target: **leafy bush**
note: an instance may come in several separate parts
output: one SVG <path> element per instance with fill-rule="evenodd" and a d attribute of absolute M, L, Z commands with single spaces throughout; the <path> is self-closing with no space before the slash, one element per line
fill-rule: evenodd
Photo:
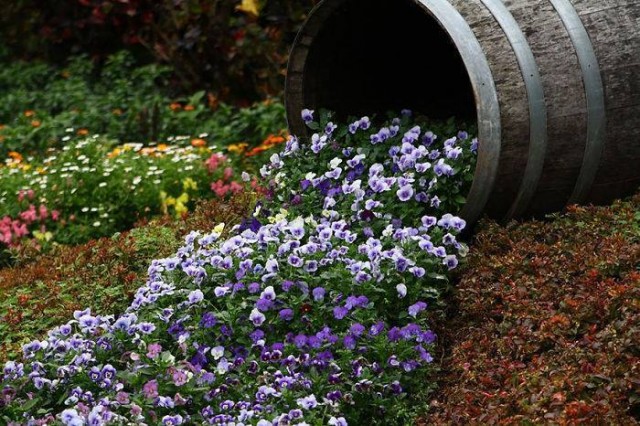
<path fill-rule="evenodd" d="M 629 201 L 615 203 L 612 207 L 572 207 L 566 216 L 557 216 L 551 222 L 532 222 L 501 227 L 489 222 L 479 232 L 452 304 L 458 307 L 451 322 L 443 325 L 444 341 L 451 342 L 443 367 L 447 373 L 439 396 L 433 404 L 433 413 L 425 420 L 427 424 L 471 423 L 534 424 L 636 424 L 640 411 L 640 353 L 637 346 L 640 336 L 640 196 Z"/>
<path fill-rule="evenodd" d="M 64 68 L 37 63 L 11 62 L 0 67 L 0 158 L 12 151 L 25 155 L 40 155 L 49 148 L 63 146 L 71 136 L 101 135 L 124 142 L 139 142 L 144 143 L 164 141 L 177 136 L 186 141 L 206 135 L 220 147 L 233 143 L 245 142 L 251 147 L 257 146 L 269 133 L 286 128 L 283 105 L 278 101 L 269 99 L 246 108 L 236 108 L 219 102 L 208 93 L 200 91 L 189 96 L 176 96 L 169 88 L 169 68 L 153 64 L 139 67 L 128 52 L 120 52 L 107 58 L 105 65 L 94 64 L 87 56 L 72 57 Z"/>
<path fill-rule="evenodd" d="M 69 245 L 108 235 L 130 228 L 137 220 L 163 214 L 181 215 L 193 207 L 195 199 L 218 197 L 225 199 L 244 190 L 245 184 L 225 156 L 210 149 L 204 139 L 193 140 L 193 145 L 185 148 L 162 144 L 146 148 L 139 144 L 115 145 L 114 141 L 97 137 L 71 140 L 62 150 L 47 158 L 41 163 L 25 163 L 21 157 L 0 169 L 0 217 L 9 222 L 27 218 L 26 212 L 33 212 L 30 223 L 39 224 L 38 211 L 55 210 L 56 216 L 50 216 L 47 225 L 48 239 Z M 25 238 L 37 236 L 26 227 L 19 235 Z M 5 242 L 20 246 L 20 241 L 7 240 L 4 236 Z M 27 200 L 23 194 L 30 194 Z"/>
<path fill-rule="evenodd" d="M 140 0 L 117 1 L 103 0 L 61 0 L 54 2 L 43 2 L 35 0 L 22 0 L 8 4 L 0 18 L 0 35 L 12 57 L 40 57 L 60 61 L 72 53 L 82 52 L 93 57 L 103 57 L 119 49 L 128 48 L 140 58 L 170 65 L 175 71 L 175 83 L 182 87 L 184 93 L 208 90 L 225 99 L 254 100 L 280 93 L 283 85 L 282 73 L 286 63 L 289 44 L 307 12 L 315 4 L 315 0 L 296 1 L 292 0 L 164 0 L 160 1 Z"/>
<path fill-rule="evenodd" d="M 414 185 L 414 177 L 430 170 L 427 145 L 432 145 L 433 134 L 425 138 L 409 119 L 397 120 L 399 128 L 386 128 L 384 140 L 370 139 L 370 145 L 386 145 L 386 149 L 368 158 L 351 147 L 345 171 L 361 169 L 372 189 L 353 192 L 357 201 L 371 201 L 351 210 L 352 197 L 326 194 L 323 209 L 312 196 L 296 207 L 309 215 L 287 218 L 287 211 L 279 211 L 266 226 L 246 220 L 222 240 L 223 223 L 208 234 L 190 233 L 174 256 L 152 262 L 147 283 L 137 291 L 124 316 L 93 315 L 90 309 L 74 312 L 74 320 L 50 331 L 47 338 L 23 346 L 25 363 L 7 362 L 3 374 L 5 420 L 60 421 L 68 425 L 86 421 L 178 424 L 189 423 L 249 422 L 264 425 L 287 423 L 300 424 L 406 424 L 421 409 L 414 398 L 431 387 L 423 378 L 431 369 L 434 334 L 430 331 L 427 304 L 447 282 L 447 271 L 454 268 L 465 249 L 454 237 L 465 225 L 464 221 L 431 205 L 439 217 L 424 215 L 417 220 L 411 215 L 385 228 L 362 229 L 359 218 L 371 204 L 386 202 L 389 210 L 402 203 L 407 211 L 421 211 L 425 206 L 422 198 L 406 197 L 407 187 Z M 333 127 L 313 137 L 311 149 L 290 138 L 281 157 L 275 154 L 262 173 L 274 180 L 273 192 L 296 191 L 300 182 L 288 179 L 308 150 L 331 149 Z M 437 177 L 443 188 L 457 188 L 464 176 L 446 163 L 457 158 L 474 159 L 456 148 L 467 139 L 453 137 L 438 146 L 447 159 L 437 164 L 445 171 Z M 332 159 L 331 169 L 311 184 L 356 186 L 356 181 L 340 175 Z M 273 212 L 282 204 L 276 197 L 254 212 L 254 219 L 263 218 L 267 209 Z M 319 173 L 324 173 L 325 163 L 317 164 Z M 386 187 L 377 191 L 376 178 Z M 415 181 L 416 189 L 429 184 Z"/>

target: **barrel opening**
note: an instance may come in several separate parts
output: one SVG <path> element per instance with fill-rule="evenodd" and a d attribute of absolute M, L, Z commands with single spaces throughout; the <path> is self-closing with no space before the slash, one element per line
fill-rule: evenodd
<path fill-rule="evenodd" d="M 335 111 L 341 120 L 351 116 L 400 110 L 406 108 L 435 119 L 446 119 L 451 117 L 473 123 L 476 119 L 476 107 L 473 89 L 466 69 L 458 51 L 447 33 L 432 16 L 413 0 L 345 0 L 326 18 L 309 48 L 303 83 L 304 103 L 307 107 L 321 107 Z"/>

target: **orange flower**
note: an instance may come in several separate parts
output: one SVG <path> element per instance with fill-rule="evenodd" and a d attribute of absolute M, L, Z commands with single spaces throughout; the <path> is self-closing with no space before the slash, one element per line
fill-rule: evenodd
<path fill-rule="evenodd" d="M 17 162 L 21 162 L 23 160 L 23 156 L 19 153 L 14 151 L 10 151 L 8 154 L 8 156 Z"/>
<path fill-rule="evenodd" d="M 192 105 L 186 105 L 184 108 L 185 111 L 191 111 L 195 110 L 195 107 Z"/>
<path fill-rule="evenodd" d="M 183 108 L 182 107 L 180 103 L 174 102 L 175 103 L 171 103 L 169 107 L 173 112 L 178 111 Z"/>
<path fill-rule="evenodd" d="M 35 115 L 35 111 L 31 110 L 27 110 L 24 112 L 24 116 L 27 117 L 31 117 Z"/>
<path fill-rule="evenodd" d="M 203 139 L 199 138 L 197 138 L 191 140 L 191 145 L 194 147 L 198 148 L 203 147 L 207 145 L 207 141 Z"/>
<path fill-rule="evenodd" d="M 41 121 L 37 120 L 33 120 L 31 123 L 32 126 L 38 128 L 36 127 L 40 127 L 41 123 Z"/>
<path fill-rule="evenodd" d="M 261 143 L 264 145 L 270 147 L 278 144 L 283 143 L 286 141 L 284 137 L 271 134 Z"/>
<path fill-rule="evenodd" d="M 0 130 L 4 130 L 2 129 L 6 128 L 6 125 L 0 124 Z"/>
<path fill-rule="evenodd" d="M 116 157 L 121 154 L 121 149 L 119 148 L 114 148 L 107 156 L 108 158 L 112 158 Z"/>
<path fill-rule="evenodd" d="M 167 144 L 160 144 L 157 146 L 157 150 L 162 152 L 166 151 L 169 147 Z"/>
<path fill-rule="evenodd" d="M 259 154 L 269 149 L 269 147 L 266 147 L 262 145 L 257 147 L 256 147 L 246 153 L 245 156 L 248 157 L 254 156 Z"/>
<path fill-rule="evenodd" d="M 89 134 L 89 133 L 88 129 L 82 128 L 77 131 L 77 135 L 81 136 L 85 136 Z"/>

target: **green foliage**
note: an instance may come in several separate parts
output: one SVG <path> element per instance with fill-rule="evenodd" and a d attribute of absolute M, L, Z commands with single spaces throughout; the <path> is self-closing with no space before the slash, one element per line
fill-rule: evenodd
<path fill-rule="evenodd" d="M 207 147 L 200 148 L 167 146 L 161 150 L 156 148 L 144 148 L 139 144 L 117 146 L 113 140 L 97 138 L 76 139 L 59 152 L 40 163 L 35 162 L 26 166 L 0 168 L 0 217 L 17 218 L 23 209 L 23 204 L 43 205 L 60 213 L 60 218 L 48 228 L 57 243 L 74 244 L 112 234 L 130 227 L 138 220 L 162 214 L 174 214 L 179 215 L 194 206 L 194 200 L 216 196 L 210 188 L 211 182 L 225 179 L 225 161 L 213 170 L 204 163 L 214 153 Z M 14 201 L 26 192 L 33 192 L 33 197 L 20 203 Z"/>
<path fill-rule="evenodd" d="M 638 380 L 640 359 L 637 343 L 640 339 L 640 195 L 628 201 L 617 202 L 611 207 L 571 207 L 566 215 L 553 215 L 551 222 L 514 223 L 504 227 L 485 222 L 475 239 L 475 244 L 450 306 L 458 308 L 451 321 L 442 325 L 441 339 L 449 345 L 443 369 L 448 372 L 431 414 L 425 420 L 427 424 L 473 423 L 538 424 L 550 422 L 560 424 L 635 424 L 640 407 L 640 388 Z"/>
<path fill-rule="evenodd" d="M 169 87 L 170 68 L 154 64 L 139 66 L 130 53 L 122 51 L 109 57 L 103 64 L 93 62 L 86 56 L 71 57 L 66 67 L 55 67 L 36 62 L 31 63 L 17 62 L 5 63 L 0 69 L 0 158 L 13 150 L 25 155 L 31 154 L 40 155 L 48 149 L 63 146 L 72 134 L 99 134 L 124 142 L 158 142 L 181 136 L 178 140 L 187 141 L 205 134 L 219 146 L 242 141 L 252 146 L 258 145 L 268 134 L 286 128 L 283 105 L 279 101 L 270 100 L 242 109 L 219 103 L 210 93 L 199 91 L 187 97 L 176 97 Z"/>

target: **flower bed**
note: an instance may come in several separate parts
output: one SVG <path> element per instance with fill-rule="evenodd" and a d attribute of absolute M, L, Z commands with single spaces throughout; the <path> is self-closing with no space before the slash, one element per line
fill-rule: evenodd
<path fill-rule="evenodd" d="M 0 241 L 12 248 L 20 248 L 27 242 L 39 245 L 55 242 L 76 244 L 129 228 L 138 220 L 162 214 L 181 216 L 193 207 L 195 200 L 215 197 L 224 200 L 243 191 L 250 186 L 234 168 L 228 157 L 212 149 L 204 139 L 192 139 L 192 146 L 184 147 L 162 144 L 145 147 L 141 144 L 114 145 L 113 141 L 97 137 L 71 141 L 66 147 L 40 162 L 31 163 L 21 157 L 6 162 L 7 166 L 0 169 Z"/>
<path fill-rule="evenodd" d="M 141 224 L 129 231 L 76 246 L 55 246 L 50 253 L 29 258 L 15 266 L 0 269 L 0 287 L 3 297 L 0 301 L 0 334 L 4 338 L 0 342 L 0 359 L 19 359 L 22 353 L 21 345 L 35 338 L 44 338 L 47 330 L 66 321 L 76 310 L 88 307 L 116 314 L 122 313 L 132 300 L 135 290 L 144 284 L 149 264 L 153 259 L 169 256 L 178 249 L 184 236 L 192 229 L 209 229 L 221 221 L 238 224 L 251 208 L 252 197 L 248 194 L 227 201 L 215 200 L 201 201 L 193 212 L 177 221 L 167 217 Z"/>
<path fill-rule="evenodd" d="M 408 113 L 375 131 L 366 117 L 340 129 L 323 114 L 318 125 L 309 119 L 310 127 L 321 129 L 308 146 L 291 137 L 281 155 L 274 154 L 262 171 L 272 198 L 259 207 L 252 218 L 233 228 L 228 238 L 221 239 L 223 223 L 207 234 L 192 232 L 173 257 L 153 261 L 146 284 L 138 290 L 126 313 L 118 317 L 91 313 L 90 309 L 75 312 L 73 321 L 51 330 L 47 339 L 24 345 L 24 363 L 8 362 L 4 369 L 5 395 L 3 413 L 7 421 L 47 422 L 56 418 L 65 424 L 134 422 L 173 425 L 186 423 L 299 424 L 407 423 L 422 409 L 415 398 L 432 387 L 423 380 L 431 368 L 435 334 L 429 329 L 429 304 L 437 304 L 440 291 L 448 286 L 447 271 L 454 268 L 467 248 L 456 240 L 456 234 L 465 227 L 464 221 L 443 209 L 459 204 L 472 167 L 476 142 L 464 133 L 444 141 L 414 125 Z M 308 165 L 312 152 L 318 160 Z"/>

